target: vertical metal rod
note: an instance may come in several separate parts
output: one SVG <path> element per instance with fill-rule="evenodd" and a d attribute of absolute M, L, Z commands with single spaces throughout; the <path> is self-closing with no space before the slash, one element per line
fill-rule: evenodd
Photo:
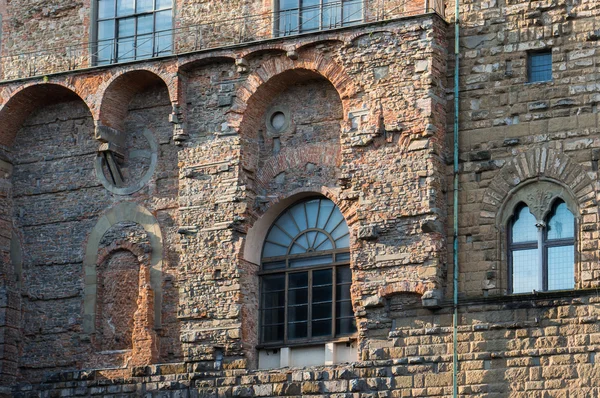
<path fill-rule="evenodd" d="M 459 198 L 458 194 L 459 188 L 459 82 L 460 62 L 459 58 L 460 54 L 460 17 L 459 0 L 455 0 L 455 59 L 454 82 L 454 135 L 453 139 L 454 145 L 454 152 L 453 211 L 453 263 L 454 267 L 453 272 L 453 305 L 454 309 L 453 318 L 453 398 L 458 397 L 458 350 L 457 346 L 458 342 L 458 288 L 459 274 L 458 251 L 459 247 L 458 242 L 458 214 Z"/>

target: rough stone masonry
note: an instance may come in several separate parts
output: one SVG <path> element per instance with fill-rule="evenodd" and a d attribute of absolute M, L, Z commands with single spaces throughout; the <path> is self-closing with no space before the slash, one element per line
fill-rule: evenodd
<path fill-rule="evenodd" d="M 431 397 L 452 395 L 453 349 L 459 354 L 458 394 L 494 397 L 590 397 L 600 395 L 596 352 L 600 350 L 598 236 L 598 189 L 600 73 L 600 4 L 595 0 L 551 1 L 494 0 L 461 2 L 459 101 L 459 302 L 458 345 L 453 346 L 452 299 L 452 162 L 454 3 L 448 2 L 431 13 L 430 2 L 366 0 L 361 24 L 287 37 L 274 37 L 272 16 L 278 9 L 275 1 L 176 1 L 173 5 L 174 26 L 184 32 L 174 44 L 178 55 L 93 67 L 88 46 L 43 52 L 94 39 L 96 4 L 89 1 L 0 1 L 2 24 L 0 102 L 0 382 L 2 395 L 22 397 L 96 396 L 201 397 L 303 396 L 340 397 Z M 350 231 L 351 304 L 358 332 L 330 345 L 356 348 L 353 361 L 333 361 L 317 366 L 259 368 L 263 346 L 260 334 L 262 248 L 271 224 L 292 204 L 312 196 L 331 200 L 340 210 Z M 555 199 L 564 201 L 576 219 L 573 289 L 511 295 L 509 236 L 515 209 L 522 202 L 546 217 Z M 551 52 L 551 81 L 529 83 L 528 60 L 532 53 Z M 278 131 L 271 118 L 281 112 L 285 127 Z M 242 15 L 254 23 L 218 23 Z M 74 64 L 60 69 L 69 53 Z"/>

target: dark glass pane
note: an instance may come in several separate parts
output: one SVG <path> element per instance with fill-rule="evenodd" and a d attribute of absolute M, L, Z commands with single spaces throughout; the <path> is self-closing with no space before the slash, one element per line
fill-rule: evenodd
<path fill-rule="evenodd" d="M 551 52 L 541 52 L 539 53 L 530 53 L 528 57 L 529 75 L 529 82 L 537 82 L 548 81 L 552 80 L 552 56 Z"/>
<path fill-rule="evenodd" d="M 560 203 L 557 207 L 556 205 L 554 212 L 550 217 L 547 228 L 548 233 L 546 237 L 550 240 L 570 238 L 574 238 L 574 216 L 568 209 L 565 203 Z"/>
<path fill-rule="evenodd" d="M 288 323 L 288 335 L 289 339 L 307 338 L 307 327 L 308 323 L 307 322 L 303 322 L 301 323 L 296 323 L 292 324 Z"/>
<path fill-rule="evenodd" d="M 98 23 L 98 40 L 100 41 L 108 39 L 113 39 L 115 35 L 115 21 L 113 20 L 108 20 L 106 21 L 102 21 Z"/>
<path fill-rule="evenodd" d="M 531 292 L 534 290 L 541 291 L 542 287 L 540 283 L 541 279 L 541 274 L 539 254 L 537 249 L 533 249 L 529 250 L 524 250 L 514 251 L 512 254 L 512 262 L 513 293 L 524 293 Z"/>
<path fill-rule="evenodd" d="M 345 318 L 341 319 L 337 319 L 336 322 L 336 335 L 343 335 L 352 334 L 356 332 L 356 326 L 355 319 L 353 318 Z"/>
<path fill-rule="evenodd" d="M 336 270 L 336 279 L 338 284 L 343 283 L 351 283 L 352 281 L 352 273 L 349 267 L 345 266 L 346 267 L 337 267 Z M 340 256 L 342 255 L 338 255 L 338 259 Z"/>
<path fill-rule="evenodd" d="M 351 284 L 338 284 L 336 287 L 336 296 L 337 300 L 349 300 L 351 299 L 350 288 Z"/>
<path fill-rule="evenodd" d="M 115 0 L 99 0 L 98 3 L 98 19 L 113 18 L 115 15 Z"/>
<path fill-rule="evenodd" d="M 116 0 L 117 2 L 117 14 L 118 16 L 129 15 L 134 13 L 134 0 Z"/>
<path fill-rule="evenodd" d="M 268 310 L 264 310 L 263 313 L 263 325 L 265 326 L 275 324 L 283 324 L 285 320 L 284 319 L 284 308 L 278 308 L 276 309 Z"/>
<path fill-rule="evenodd" d="M 302 258 L 294 259 L 289 261 L 290 267 L 293 268 L 318 265 L 329 264 L 333 261 L 333 255 L 326 255 L 324 256 L 317 256 Z"/>
<path fill-rule="evenodd" d="M 290 289 L 288 292 L 288 301 L 289 305 L 305 304 L 308 303 L 308 288 L 303 288 L 299 289 Z"/>
<path fill-rule="evenodd" d="M 336 255 L 336 262 L 349 261 L 350 259 L 350 253 L 340 253 Z"/>
<path fill-rule="evenodd" d="M 574 246 L 572 245 L 565 246 L 553 247 L 548 248 L 548 290 L 560 290 L 573 289 L 575 285 L 574 278 Z"/>
<path fill-rule="evenodd" d="M 283 306 L 285 305 L 285 301 L 284 290 L 279 292 L 271 292 L 262 294 L 262 308 L 264 309 Z"/>
<path fill-rule="evenodd" d="M 336 304 L 336 313 L 337 317 L 347 317 L 354 316 L 354 314 L 351 301 L 338 301 Z"/>
<path fill-rule="evenodd" d="M 307 287 L 308 285 L 308 272 L 297 272 L 293 273 L 289 273 L 289 288 L 303 287 Z"/>
<path fill-rule="evenodd" d="M 153 10 L 153 6 L 154 0 L 136 0 L 136 5 L 137 9 L 136 12 L 139 13 L 151 11 Z"/>
<path fill-rule="evenodd" d="M 313 288 L 313 302 L 316 302 L 331 301 L 332 297 L 332 286 L 331 285 L 327 286 L 317 287 Z"/>
<path fill-rule="evenodd" d="M 305 321 L 308 320 L 308 305 L 304 305 L 300 306 L 292 306 L 288 307 L 288 321 L 291 322 Z"/>
<path fill-rule="evenodd" d="M 536 219 L 529 211 L 528 207 L 524 206 L 518 209 L 513 219 L 512 230 L 512 243 L 532 242 L 536 242 L 538 238 L 538 230 L 536 226 Z"/>
<path fill-rule="evenodd" d="M 312 319 L 317 320 L 315 319 L 331 318 L 332 316 L 332 306 L 331 302 L 324 302 L 326 303 L 313 304 L 312 307 Z"/>
<path fill-rule="evenodd" d="M 263 342 L 283 341 L 284 331 L 284 325 L 275 325 L 271 326 L 266 326 L 262 328 L 262 338 Z"/>
<path fill-rule="evenodd" d="M 327 269 L 323 270 L 319 270 L 313 271 L 313 286 L 324 285 L 331 285 L 332 283 L 332 269 Z"/>
<path fill-rule="evenodd" d="M 332 333 L 332 322 L 330 318 L 329 320 L 325 320 L 313 321 L 312 324 L 312 337 L 327 336 L 331 335 Z"/>
<path fill-rule="evenodd" d="M 278 274 L 276 275 L 271 275 L 262 277 L 262 289 L 263 293 L 265 292 L 285 290 L 285 274 Z"/>

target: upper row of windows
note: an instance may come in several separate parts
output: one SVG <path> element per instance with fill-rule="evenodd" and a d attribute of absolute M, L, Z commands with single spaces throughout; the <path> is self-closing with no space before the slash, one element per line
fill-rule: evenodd
<path fill-rule="evenodd" d="M 97 0 L 96 52 L 96 64 L 101 65 L 173 54 L 173 9 L 172 0 Z M 278 0 L 273 22 L 274 36 L 284 36 L 350 25 L 361 22 L 363 18 L 363 0 Z"/>

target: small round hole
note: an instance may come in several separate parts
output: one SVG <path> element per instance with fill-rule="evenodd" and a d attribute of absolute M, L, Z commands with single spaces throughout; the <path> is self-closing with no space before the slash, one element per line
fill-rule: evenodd
<path fill-rule="evenodd" d="M 285 127 L 286 121 L 286 117 L 284 113 L 279 111 L 274 113 L 271 117 L 271 125 L 275 131 L 280 131 Z"/>

